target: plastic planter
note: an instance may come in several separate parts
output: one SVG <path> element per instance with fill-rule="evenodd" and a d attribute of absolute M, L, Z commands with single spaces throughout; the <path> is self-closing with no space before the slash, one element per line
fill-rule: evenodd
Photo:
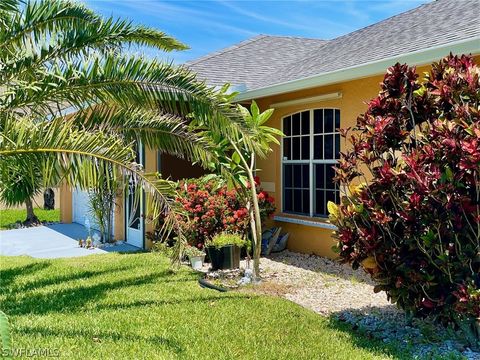
<path fill-rule="evenodd" d="M 201 270 L 203 266 L 204 258 L 205 260 L 205 255 L 202 255 L 198 256 L 193 256 L 189 257 L 190 263 L 191 263 L 191 267 L 195 270 Z"/>
<path fill-rule="evenodd" d="M 224 247 L 218 248 L 212 246 L 207 248 L 207 252 L 211 262 L 212 270 L 216 270 L 233 269 L 239 268 L 240 262 L 240 254 L 241 250 L 238 246 L 234 245 L 225 245 Z"/>

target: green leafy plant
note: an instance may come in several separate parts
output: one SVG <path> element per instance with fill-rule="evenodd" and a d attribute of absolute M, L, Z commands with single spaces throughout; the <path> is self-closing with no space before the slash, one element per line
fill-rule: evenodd
<path fill-rule="evenodd" d="M 152 252 L 156 252 L 162 254 L 171 259 L 173 256 L 173 250 L 172 246 L 163 241 L 154 241 L 154 239 L 153 234 L 146 233 L 146 237 L 147 235 L 151 241 L 152 239 L 152 246 L 151 250 Z"/>
<path fill-rule="evenodd" d="M 385 291 L 391 301 L 411 314 L 421 317 L 430 316 L 446 325 L 454 325 L 463 330 L 473 346 L 479 347 L 480 299 L 480 70 L 471 56 L 450 56 L 432 65 L 432 71 L 420 82 L 414 68 L 398 64 L 390 68 L 384 78 L 379 96 L 369 102 L 367 112 L 359 117 L 353 134 L 342 133 L 352 143 L 348 151 L 342 155 L 337 168 L 337 179 L 346 193 L 339 206 L 329 202 L 330 219 L 339 228 L 334 234 L 338 240 L 337 250 L 342 260 L 351 263 L 354 268 L 363 267 L 376 282 L 375 291 Z"/>
<path fill-rule="evenodd" d="M 205 255 L 205 252 L 198 248 L 194 246 L 186 246 L 186 247 L 184 251 L 185 255 L 189 258 L 203 256 Z"/>
<path fill-rule="evenodd" d="M 110 176 L 101 176 L 98 180 L 99 184 L 95 187 L 89 190 L 88 194 L 89 196 L 89 205 L 91 214 L 93 215 L 98 225 L 101 236 L 101 242 L 111 242 L 113 239 L 112 233 L 113 225 L 113 215 L 116 204 L 117 197 L 120 193 L 121 183 Z M 113 167 L 109 166 L 101 171 L 106 171 L 111 172 Z"/>
<path fill-rule="evenodd" d="M 271 150 L 271 144 L 279 144 L 279 138 L 284 135 L 280 130 L 265 125 L 273 113 L 273 109 L 269 109 L 262 112 L 254 100 L 249 109 L 238 104 L 237 110 L 242 116 L 244 122 L 249 131 L 235 134 L 222 134 L 214 130 L 205 130 L 205 136 L 215 144 L 218 161 L 211 164 L 211 169 L 227 178 L 228 182 L 239 189 L 245 202 L 245 207 L 248 211 L 253 245 L 254 264 L 253 269 L 255 278 L 260 279 L 260 270 L 259 265 L 261 250 L 262 228 L 262 215 L 259 200 L 264 201 L 266 192 L 259 193 L 255 176 L 257 172 L 255 157 L 265 157 Z M 202 122 L 196 121 L 193 124 L 203 126 Z M 235 93 L 229 96 L 234 97 Z"/>
<path fill-rule="evenodd" d="M 10 326 L 7 315 L 4 312 L 0 311 L 0 346 L 1 354 L 2 352 L 2 358 L 7 359 L 11 359 L 10 353 L 11 355 L 12 344 L 10 330 Z M 3 356 L 3 355 L 3 354 L 7 354 L 9 355 Z"/>
<path fill-rule="evenodd" d="M 212 240 L 207 241 L 205 245 L 208 247 L 214 247 L 218 249 L 219 248 L 224 247 L 222 246 L 232 245 L 240 247 L 244 247 L 247 243 L 239 234 L 231 233 L 221 233 L 216 235 L 211 239 Z"/>

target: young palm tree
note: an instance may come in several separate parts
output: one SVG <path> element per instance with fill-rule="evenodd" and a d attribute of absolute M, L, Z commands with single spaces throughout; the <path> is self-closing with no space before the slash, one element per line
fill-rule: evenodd
<path fill-rule="evenodd" d="M 120 179 L 126 173 L 132 174 L 150 191 L 152 201 L 158 201 L 157 213 L 168 211 L 170 191 L 168 182 L 150 174 L 145 174 L 134 164 L 133 144 L 138 141 L 168 153 L 206 164 L 213 159 L 209 143 L 188 127 L 192 117 L 207 124 L 210 128 L 234 138 L 249 131 L 241 116 L 231 107 L 225 94 L 213 90 L 197 80 L 187 69 L 157 60 L 126 54 L 127 47 L 150 47 L 164 51 L 183 50 L 186 46 L 162 32 L 122 20 L 101 17 L 79 3 L 65 0 L 41 0 L 37 1 L 1 0 L 0 7 L 0 198 L 9 203 L 28 202 L 41 186 L 54 185 L 62 181 L 85 188 L 93 187 L 98 179 L 100 163 L 109 162 L 116 170 L 111 172 Z M 29 210 L 27 220 L 35 220 L 32 206 L 27 206 Z"/>
<path fill-rule="evenodd" d="M 253 246 L 253 273 L 255 280 L 260 280 L 260 263 L 262 232 L 261 214 L 257 194 L 257 189 L 254 178 L 257 170 L 255 157 L 265 158 L 272 150 L 271 144 L 279 145 L 279 140 L 284 134 L 279 130 L 265 125 L 273 113 L 273 108 L 262 112 L 254 100 L 251 105 L 250 110 L 240 105 L 237 108 L 242 115 L 250 131 L 250 134 L 239 134 L 235 139 L 228 135 L 220 134 L 205 127 L 204 136 L 210 139 L 215 145 L 218 161 L 212 166 L 212 170 L 221 174 L 229 183 L 238 186 L 246 202 L 246 206 L 249 212 L 252 242 Z"/>

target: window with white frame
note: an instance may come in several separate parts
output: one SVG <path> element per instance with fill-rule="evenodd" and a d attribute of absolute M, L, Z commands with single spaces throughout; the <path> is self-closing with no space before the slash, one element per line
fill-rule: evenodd
<path fill-rule="evenodd" d="M 328 217 L 327 201 L 339 202 L 339 189 L 333 181 L 335 173 L 333 168 L 338 160 L 340 151 L 340 135 L 338 131 L 340 124 L 340 110 L 336 109 L 326 108 L 324 109 L 313 109 L 297 113 L 284 117 L 282 121 L 284 136 L 282 144 L 282 170 L 283 212 L 308 216 Z"/>

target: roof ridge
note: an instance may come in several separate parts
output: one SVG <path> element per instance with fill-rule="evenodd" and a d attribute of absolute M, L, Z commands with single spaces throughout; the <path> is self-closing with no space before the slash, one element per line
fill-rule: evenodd
<path fill-rule="evenodd" d="M 441 1 L 448 1 L 446 0 L 434 0 L 420 5 L 416 7 L 398 14 L 393 15 L 387 18 L 380 21 L 361 28 L 345 34 L 329 40 L 321 47 L 326 46 L 331 44 L 338 40 L 356 33 L 359 33 L 367 29 L 377 25 L 385 22 L 399 16 L 412 12 L 414 12 L 421 8 L 435 3 Z M 319 55 L 315 54 L 311 54 L 304 57 L 300 58 L 295 61 L 289 62 L 284 65 L 282 69 L 284 70 L 289 69 L 292 64 L 298 64 L 309 60 Z M 415 26 L 419 26 L 421 24 L 415 24 Z"/>
<path fill-rule="evenodd" d="M 299 39 L 306 40 L 314 40 L 327 42 L 328 40 L 324 39 L 307 37 L 290 35 L 278 35 L 264 34 L 260 34 L 266 37 L 285 38 Z"/>
<path fill-rule="evenodd" d="M 416 11 L 421 8 L 435 3 L 444 0 L 432 0 L 434 1 L 427 0 L 423 0 L 429 2 L 425 3 L 424 3 L 411 9 L 402 12 L 391 16 L 379 21 L 366 26 L 356 30 L 350 32 L 339 36 L 330 40 L 331 41 L 333 41 L 353 34 L 383 23 L 397 17 L 402 16 L 405 14 Z"/>
<path fill-rule="evenodd" d="M 185 65 L 189 66 L 194 65 L 205 60 L 212 58 L 242 47 L 266 37 L 268 35 L 260 34 L 248 39 L 247 39 L 228 47 L 219 50 L 205 55 L 201 57 L 191 61 L 185 63 Z"/>

